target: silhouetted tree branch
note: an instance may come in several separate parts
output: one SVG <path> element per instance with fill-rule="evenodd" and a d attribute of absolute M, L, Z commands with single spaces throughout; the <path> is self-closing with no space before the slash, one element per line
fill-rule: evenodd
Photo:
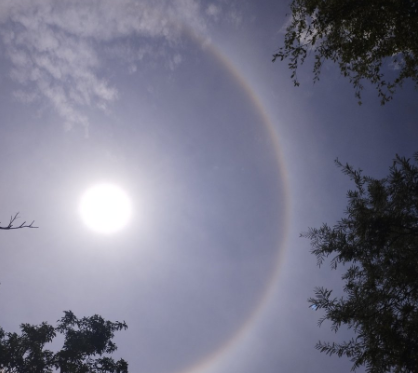
<path fill-rule="evenodd" d="M 325 321 L 330 321 L 332 330 L 336 332 L 343 325 L 354 331 L 355 336 L 350 340 L 342 343 L 328 342 L 317 342 L 316 349 L 330 355 L 347 356 L 354 363 L 353 370 L 365 365 L 368 373 L 416 373 L 418 365 L 418 152 L 412 160 L 396 156 L 388 176 L 383 179 L 377 179 L 364 175 L 349 165 L 343 165 L 337 161 L 338 166 L 354 181 L 356 188 L 348 192 L 348 204 L 343 218 L 332 226 L 325 224 L 318 228 L 313 228 L 301 235 L 310 239 L 313 253 L 317 258 L 318 265 L 322 264 L 327 258 L 331 257 L 331 269 L 343 265 L 344 294 L 340 297 L 333 297 L 332 290 L 322 287 L 315 288 L 315 296 L 309 299 L 310 306 L 314 311 L 322 310 L 323 314 L 319 320 L 319 326 Z"/>
<path fill-rule="evenodd" d="M 123 358 L 116 361 L 109 355 L 116 351 L 117 347 L 112 340 L 116 331 L 127 329 L 126 322 L 112 322 L 104 319 L 97 314 L 90 317 L 77 318 L 71 311 L 64 311 L 64 315 L 55 327 L 45 322 L 39 325 L 21 324 L 21 334 L 15 333 L 7 333 L 0 327 L 0 371 L 6 373 L 50 373 L 54 372 L 67 373 L 128 373 L 128 364 Z M 46 349 L 47 345 L 60 333 L 64 338 L 62 349 L 56 352 Z"/>
<path fill-rule="evenodd" d="M 35 226 L 33 226 L 34 222 L 33 220 L 30 224 L 26 224 L 26 221 L 17 226 L 15 226 L 13 225 L 15 221 L 18 217 L 19 213 L 14 214 L 16 215 L 10 217 L 10 220 L 7 226 L 0 226 L 0 230 L 9 230 L 27 228 L 39 228 Z"/>
<path fill-rule="evenodd" d="M 401 87 L 405 81 L 411 81 L 418 89 L 418 2 L 414 0 L 372 0 L 368 1 L 352 0 L 292 0 L 290 5 L 291 13 L 291 21 L 286 30 L 284 44 L 273 56 L 273 60 L 287 60 L 295 86 L 300 85 L 296 72 L 309 56 L 313 59 L 313 81 L 318 81 L 324 61 L 331 61 L 338 66 L 343 76 L 348 78 L 355 90 L 355 94 L 361 104 L 361 94 L 364 82 L 368 82 L 376 88 L 382 105 L 390 101 L 397 88 Z"/>

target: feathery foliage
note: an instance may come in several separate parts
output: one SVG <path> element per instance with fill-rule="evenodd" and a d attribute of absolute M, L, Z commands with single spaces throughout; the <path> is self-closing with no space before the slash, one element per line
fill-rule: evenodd
<path fill-rule="evenodd" d="M 313 73 L 315 81 L 319 80 L 322 64 L 327 60 L 337 63 L 343 76 L 347 77 L 354 86 L 356 95 L 361 105 L 361 92 L 364 88 L 363 81 L 370 81 L 376 88 L 382 105 L 391 100 L 396 88 L 402 85 L 405 80 L 411 79 L 418 88 L 418 2 L 414 0 L 371 0 L 367 1 L 357 0 L 291 0 L 292 21 L 286 30 L 284 45 L 273 56 L 273 61 L 288 59 L 294 85 L 299 85 L 296 73 L 299 65 L 303 64 L 309 53 L 313 53 L 314 59 Z M 391 65 L 395 79 L 388 80 L 384 71 Z"/>
<path fill-rule="evenodd" d="M 332 291 L 322 287 L 315 290 L 315 297 L 309 299 L 311 309 L 324 311 L 324 316 L 319 320 L 319 324 L 326 320 L 331 322 L 333 331 L 337 331 L 342 324 L 353 330 L 355 337 L 341 344 L 319 342 L 315 347 L 320 351 L 330 355 L 346 356 L 354 363 L 353 370 L 365 364 L 369 373 L 381 373 L 386 372 L 409 373 L 416 372 L 418 365 L 418 152 L 413 161 L 396 156 L 387 178 L 379 180 L 367 176 L 349 166 L 336 161 L 339 166 L 355 183 L 356 189 L 348 192 L 348 206 L 344 217 L 333 228 L 326 224 L 319 228 L 313 228 L 301 235 L 311 240 L 312 252 L 316 257 L 320 266 L 326 258 L 331 258 L 331 268 L 336 269 L 338 265 L 343 265 L 344 296 L 337 298 L 332 296 Z"/>
<path fill-rule="evenodd" d="M 128 373 L 128 363 L 121 358 L 118 362 L 106 355 L 114 352 L 118 348 L 112 340 L 114 332 L 127 328 L 126 322 L 112 322 L 104 320 L 101 316 L 96 315 L 79 319 L 70 311 L 65 311 L 63 317 L 58 321 L 58 325 L 54 327 L 44 322 L 40 326 L 25 324 L 21 324 L 21 334 L 13 333 L 6 333 L 0 327 L 0 369 L 5 373 L 50 373 L 58 371 L 62 373 Z M 55 353 L 45 348 L 47 344 L 51 342 L 56 336 L 58 332 L 64 335 L 64 344 L 62 349 Z"/>

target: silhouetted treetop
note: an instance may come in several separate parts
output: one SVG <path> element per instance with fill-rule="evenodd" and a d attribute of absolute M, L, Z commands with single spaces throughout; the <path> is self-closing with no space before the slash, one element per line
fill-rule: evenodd
<path fill-rule="evenodd" d="M 65 311 L 63 316 L 54 327 L 45 322 L 39 325 L 21 324 L 21 334 L 15 333 L 6 333 L 0 327 L 0 367 L 7 373 L 51 373 L 57 370 L 62 373 L 128 373 L 128 363 L 122 359 L 117 361 L 106 355 L 114 352 L 118 348 L 112 340 L 114 332 L 127 328 L 126 322 L 112 322 L 105 320 L 99 315 L 78 319 L 71 311 Z M 51 342 L 56 337 L 57 333 L 64 334 L 64 343 L 62 349 L 56 353 L 45 348 L 46 344 Z"/>
<path fill-rule="evenodd" d="M 354 331 L 355 337 L 341 344 L 319 342 L 315 347 L 322 352 L 350 358 L 356 368 L 365 365 L 368 372 L 375 373 L 393 372 L 406 373 L 416 372 L 418 365 L 418 152 L 414 161 L 396 156 L 388 177 L 380 180 L 365 176 L 348 165 L 344 166 L 337 161 L 342 170 L 354 180 L 356 189 L 348 192 L 348 205 L 343 218 L 332 227 L 324 223 L 320 228 L 313 228 L 301 235 L 310 239 L 313 253 L 320 265 L 330 256 L 332 269 L 343 264 L 344 297 L 332 297 L 332 291 L 322 287 L 316 288 L 314 297 L 309 299 L 312 309 L 325 311 L 318 324 L 329 319 L 335 332 L 343 324 Z"/>
<path fill-rule="evenodd" d="M 343 76 L 347 77 L 354 86 L 356 95 L 361 103 L 361 92 L 363 88 L 363 81 L 368 81 L 376 87 L 382 105 L 391 100 L 396 88 L 402 85 L 404 81 L 410 79 L 418 86 L 418 2 L 414 0 L 292 0 L 290 6 L 292 14 L 291 22 L 286 31 L 284 45 L 273 55 L 273 59 L 287 60 L 295 86 L 300 85 L 296 75 L 299 65 L 304 63 L 308 55 L 312 54 L 314 58 L 313 72 L 315 81 L 319 80 L 322 65 L 327 60 L 337 63 Z M 392 72 L 387 71 L 391 68 Z"/>

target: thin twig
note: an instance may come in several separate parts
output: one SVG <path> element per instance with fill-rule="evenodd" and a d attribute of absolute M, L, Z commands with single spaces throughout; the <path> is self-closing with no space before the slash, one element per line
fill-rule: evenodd
<path fill-rule="evenodd" d="M 10 230 L 14 229 L 31 228 L 39 228 L 35 226 L 33 226 L 34 222 L 33 220 L 30 224 L 26 224 L 26 221 L 25 221 L 18 226 L 14 226 L 13 224 L 18 217 L 19 213 L 14 214 L 16 215 L 10 217 L 10 220 L 8 225 L 6 226 L 0 226 L 0 230 Z"/>

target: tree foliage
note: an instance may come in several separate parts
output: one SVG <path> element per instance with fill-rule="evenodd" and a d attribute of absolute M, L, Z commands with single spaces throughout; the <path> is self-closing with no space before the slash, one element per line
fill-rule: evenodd
<path fill-rule="evenodd" d="M 321 266 L 326 258 L 331 257 L 331 266 L 334 270 L 339 265 L 343 265 L 344 294 L 341 298 L 332 297 L 332 291 L 322 287 L 315 290 L 315 297 L 308 299 L 313 310 L 324 310 L 324 316 L 319 320 L 319 324 L 326 320 L 330 321 L 335 332 L 343 325 L 353 330 L 355 338 L 341 344 L 318 342 L 316 349 L 331 355 L 346 356 L 354 363 L 353 370 L 365 364 L 370 373 L 395 372 L 404 373 L 417 372 L 418 362 L 418 153 L 415 153 L 414 161 L 396 156 L 388 177 L 380 180 L 365 176 L 348 165 L 343 165 L 336 160 L 341 169 L 355 181 L 356 189 L 348 192 L 348 206 L 344 217 L 333 228 L 326 224 L 317 229 L 312 229 L 301 235 L 310 239 L 313 253 Z"/>
<path fill-rule="evenodd" d="M 41 325 L 21 324 L 21 334 L 13 333 L 6 333 L 0 327 L 0 366 L 5 373 L 50 373 L 58 371 L 62 373 L 128 373 L 128 363 L 122 359 L 117 361 L 106 355 L 112 353 L 118 348 L 112 340 L 115 331 L 126 329 L 126 322 L 112 322 L 104 320 L 101 316 L 96 315 L 79 319 L 70 311 L 65 311 L 55 328 L 44 321 Z M 58 332 L 64 335 L 64 343 L 62 349 L 56 352 L 46 349 L 46 345 L 56 337 Z"/>
<path fill-rule="evenodd" d="M 314 53 L 314 81 L 318 80 L 323 63 L 327 60 L 337 63 L 343 76 L 347 77 L 354 86 L 356 94 L 361 104 L 361 92 L 363 88 L 363 81 L 370 81 L 376 88 L 382 104 L 390 100 L 397 87 L 402 85 L 406 79 L 411 79 L 418 88 L 418 2 L 414 0 L 371 0 L 367 1 L 359 0 L 292 0 L 291 4 L 292 20 L 286 31 L 284 44 L 273 57 L 273 61 L 288 59 L 295 86 L 299 85 L 296 73 L 298 66 L 303 64 L 309 53 Z M 395 78 L 386 81 L 384 71 L 390 64 L 394 72 Z"/>

